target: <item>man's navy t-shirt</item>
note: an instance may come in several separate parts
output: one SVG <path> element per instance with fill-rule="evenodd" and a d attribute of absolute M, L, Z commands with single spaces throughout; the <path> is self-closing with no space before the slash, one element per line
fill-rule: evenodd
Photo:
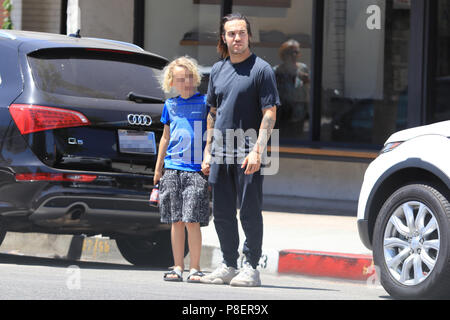
<path fill-rule="evenodd" d="M 253 54 L 243 62 L 232 64 L 229 58 L 215 63 L 211 71 L 207 99 L 208 107 L 217 107 L 217 116 L 215 124 L 215 129 L 222 133 L 223 142 L 226 144 L 233 142 L 226 139 L 225 133 L 227 129 L 241 129 L 245 132 L 249 133 L 249 129 L 257 134 L 261 125 L 263 109 L 280 105 L 279 97 L 276 84 L 276 79 L 272 68 L 267 62 Z M 226 155 L 217 150 L 225 150 L 227 157 L 235 157 L 243 150 L 238 150 L 240 142 L 234 136 L 234 148 L 227 150 L 227 147 L 217 148 L 217 144 L 220 140 L 215 137 L 213 147 L 213 154 L 216 156 Z M 248 152 L 256 142 L 256 137 L 253 138 L 245 135 L 245 152 Z M 233 154 L 229 154 L 231 150 Z"/>

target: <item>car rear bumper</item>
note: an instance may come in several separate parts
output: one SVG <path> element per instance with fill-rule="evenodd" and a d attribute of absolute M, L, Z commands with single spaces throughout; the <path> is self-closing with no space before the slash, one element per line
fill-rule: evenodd
<path fill-rule="evenodd" d="M 14 221 L 12 228 L 6 227 L 12 231 L 18 231 L 75 234 L 102 234 L 111 236 L 118 235 L 139 235 L 144 236 L 154 231 L 169 229 L 169 225 L 160 223 L 159 209 L 149 205 L 150 188 L 128 188 L 108 187 L 91 184 L 65 183 L 33 182 L 15 183 L 14 189 L 33 190 L 23 197 L 23 203 L 16 198 L 13 206 L 2 208 L 1 215 L 8 221 Z M 19 215 L 23 219 L 16 219 Z"/>
<path fill-rule="evenodd" d="M 159 218 L 159 213 L 158 208 L 150 206 L 148 199 L 130 198 L 123 198 L 104 194 L 88 195 L 81 195 L 68 194 L 64 195 L 53 195 L 45 199 L 30 215 L 30 219 L 34 221 L 48 219 L 56 219 L 67 214 L 72 211 L 77 210 L 81 211 L 81 215 L 85 214 L 90 217 L 121 218 L 126 222 L 150 219 Z"/>

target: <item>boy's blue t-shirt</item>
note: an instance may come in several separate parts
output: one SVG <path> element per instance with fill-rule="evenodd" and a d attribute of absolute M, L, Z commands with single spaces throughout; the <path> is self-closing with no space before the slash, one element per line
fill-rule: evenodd
<path fill-rule="evenodd" d="M 206 104 L 206 96 L 196 92 L 192 97 L 183 100 L 180 96 L 166 100 L 161 117 L 161 122 L 170 126 L 170 140 L 166 155 L 164 162 L 165 168 L 186 171 L 201 171 L 201 165 L 203 158 L 203 151 L 206 144 L 204 137 L 206 130 L 206 120 L 209 109 Z"/>

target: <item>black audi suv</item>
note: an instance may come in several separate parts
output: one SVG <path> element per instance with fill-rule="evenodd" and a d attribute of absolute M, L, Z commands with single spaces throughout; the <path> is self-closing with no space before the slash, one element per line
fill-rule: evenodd
<path fill-rule="evenodd" d="M 33 32 L 0 30 L 0 244 L 7 231 L 64 234 L 104 235 L 115 239 L 122 254 L 130 262 L 137 265 L 165 266 L 171 264 L 170 235 L 168 226 L 159 223 L 159 209 L 149 206 L 149 196 L 153 187 L 153 176 L 159 140 L 162 134 L 160 117 L 165 97 L 157 79 L 168 60 L 131 44 L 102 39 L 82 38 Z"/>

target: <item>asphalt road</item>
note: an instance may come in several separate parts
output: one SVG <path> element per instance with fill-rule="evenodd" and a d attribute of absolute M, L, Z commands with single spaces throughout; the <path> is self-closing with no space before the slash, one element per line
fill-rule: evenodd
<path fill-rule="evenodd" d="M 375 300 L 390 299 L 384 289 L 374 284 L 297 276 L 269 274 L 261 274 L 262 287 L 256 288 L 236 288 L 224 285 L 191 284 L 186 282 L 178 283 L 169 283 L 162 280 L 164 270 L 148 269 L 140 268 L 128 265 L 58 260 L 54 259 L 0 254 L 0 300 L 176 300 L 189 306 L 188 300 L 200 301 L 205 300 L 224 300 L 228 301 L 267 300 Z"/>

